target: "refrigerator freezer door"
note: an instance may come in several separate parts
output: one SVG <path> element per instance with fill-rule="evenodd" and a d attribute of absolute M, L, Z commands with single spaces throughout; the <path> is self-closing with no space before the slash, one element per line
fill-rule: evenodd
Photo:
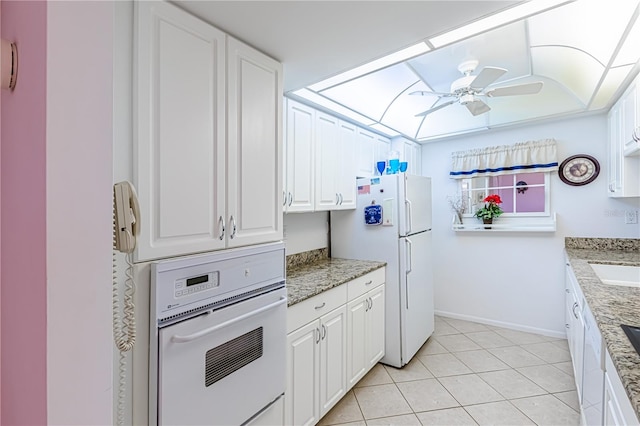
<path fill-rule="evenodd" d="M 406 174 L 398 175 L 399 179 L 398 183 L 399 187 L 399 228 L 400 236 L 405 236 L 415 234 L 423 231 L 430 230 L 432 226 L 431 221 L 432 212 L 431 207 L 431 179 L 427 177 Z"/>
<path fill-rule="evenodd" d="M 401 304 L 400 308 L 402 328 L 402 365 L 407 364 L 434 331 L 434 310 L 431 241 L 432 236 L 430 230 L 409 237 L 400 239 L 400 286 Z"/>

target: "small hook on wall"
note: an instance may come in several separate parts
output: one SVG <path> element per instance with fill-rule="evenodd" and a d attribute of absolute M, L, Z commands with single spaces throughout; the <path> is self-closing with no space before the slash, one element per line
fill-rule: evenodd
<path fill-rule="evenodd" d="M 18 59 L 17 44 L 2 39 L 0 42 L 0 88 L 3 89 L 14 90 L 17 82 Z"/>

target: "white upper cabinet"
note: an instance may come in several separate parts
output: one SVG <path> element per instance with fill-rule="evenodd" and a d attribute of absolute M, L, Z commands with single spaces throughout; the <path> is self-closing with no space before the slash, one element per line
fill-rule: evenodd
<path fill-rule="evenodd" d="M 315 211 L 355 209 L 355 193 L 354 150 L 356 127 L 332 116 L 316 110 L 315 131 Z"/>
<path fill-rule="evenodd" d="M 282 239 L 280 190 L 281 186 L 281 65 L 257 52 L 231 39 L 227 66 L 226 34 L 167 2 L 135 2 L 135 80 L 134 179 L 140 203 L 140 233 L 134 260 L 141 261 L 220 249 L 230 246 Z M 229 98 L 229 108 L 227 113 L 227 90 Z M 229 134 L 224 131 L 228 124 Z"/>
<path fill-rule="evenodd" d="M 355 150 L 357 139 L 357 127 L 350 123 L 339 120 L 338 137 L 338 148 L 339 154 L 336 160 L 338 169 L 336 175 L 336 189 L 340 196 L 340 202 L 334 209 L 344 210 L 356 208 L 356 183 L 355 160 Z"/>
<path fill-rule="evenodd" d="M 285 169 L 286 182 L 283 195 L 284 208 L 286 212 L 308 212 L 313 211 L 315 206 L 314 192 L 315 155 L 314 151 L 315 125 L 315 110 L 298 102 L 288 99 L 286 111 L 286 135 L 285 140 L 286 152 L 285 156 L 286 160 Z"/>
<path fill-rule="evenodd" d="M 356 173 L 358 177 L 370 177 L 376 175 L 376 149 L 377 145 L 376 140 L 376 134 L 363 129 L 358 129 L 356 151 L 357 149 L 357 168 Z"/>
<path fill-rule="evenodd" d="M 232 247 L 280 240 L 283 236 L 283 225 L 282 206 L 280 197 L 282 185 L 282 67 L 280 63 L 237 40 L 227 37 L 228 82 L 227 87 L 228 103 L 227 186 L 228 245 Z"/>
<path fill-rule="evenodd" d="M 638 79 L 635 80 L 611 109 L 608 116 L 609 134 L 609 147 L 608 164 L 609 168 L 608 183 L 609 197 L 640 197 L 640 147 L 635 147 L 640 143 L 633 138 L 640 138 L 638 102 Z"/>

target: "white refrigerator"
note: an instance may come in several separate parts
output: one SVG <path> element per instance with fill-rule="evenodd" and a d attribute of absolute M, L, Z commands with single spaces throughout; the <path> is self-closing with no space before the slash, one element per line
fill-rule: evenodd
<path fill-rule="evenodd" d="M 399 368 L 407 364 L 434 331 L 434 305 L 433 296 L 431 210 L 431 178 L 404 174 L 396 174 L 357 179 L 357 210 L 331 212 L 331 257 L 382 261 L 386 261 L 385 355 L 380 362 Z"/>

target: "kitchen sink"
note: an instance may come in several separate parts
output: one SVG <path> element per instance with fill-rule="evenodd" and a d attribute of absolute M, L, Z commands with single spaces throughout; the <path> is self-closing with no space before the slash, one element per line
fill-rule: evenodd
<path fill-rule="evenodd" d="M 590 263 L 590 265 L 596 274 L 604 284 L 621 286 L 636 287 L 640 287 L 640 266 L 617 265 L 601 264 Z"/>

